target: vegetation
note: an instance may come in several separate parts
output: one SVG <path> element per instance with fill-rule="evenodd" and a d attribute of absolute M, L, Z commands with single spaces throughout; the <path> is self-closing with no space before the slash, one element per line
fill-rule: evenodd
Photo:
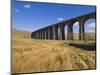
<path fill-rule="evenodd" d="M 66 70 L 73 70 L 90 69 L 94 69 L 96 68 L 95 55 L 95 51 L 87 50 L 86 50 L 79 48 L 72 47 L 67 44 L 71 42 L 73 41 L 68 41 L 67 40 L 65 41 L 57 40 L 59 41 L 53 40 L 40 40 L 30 39 L 30 37 L 27 38 L 23 37 L 23 32 L 20 31 L 20 32 L 17 31 L 17 32 L 13 34 L 12 45 L 12 72 L 15 73 L 37 72 L 55 71 Z M 79 44 L 79 41 L 74 41 L 72 42 L 78 42 Z M 29 34 L 30 35 L 29 31 L 27 34 L 27 35 Z M 22 34 L 19 35 L 19 33 L 22 33 Z"/>

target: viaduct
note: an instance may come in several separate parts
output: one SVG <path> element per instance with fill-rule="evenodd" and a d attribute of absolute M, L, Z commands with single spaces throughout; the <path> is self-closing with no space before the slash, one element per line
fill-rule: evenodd
<path fill-rule="evenodd" d="M 67 24 L 67 40 L 73 40 L 73 25 L 75 22 L 79 22 L 79 40 L 85 40 L 85 31 L 84 27 L 85 21 L 87 21 L 89 19 L 95 19 L 96 21 L 96 12 L 92 12 L 90 13 L 76 17 L 65 21 L 54 24 L 40 29 L 35 31 L 31 33 L 31 38 L 34 39 L 39 39 L 43 40 L 41 39 L 45 40 L 43 39 L 48 40 L 65 40 L 65 33 L 64 28 Z M 60 28 L 60 30 L 58 33 L 58 28 Z"/>

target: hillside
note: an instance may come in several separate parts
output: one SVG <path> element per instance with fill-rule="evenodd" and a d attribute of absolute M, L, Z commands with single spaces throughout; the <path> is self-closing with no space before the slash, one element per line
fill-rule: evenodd
<path fill-rule="evenodd" d="M 85 35 L 85 39 L 88 40 L 95 40 L 96 36 L 97 35 L 93 32 L 86 32 Z M 78 33 L 74 33 L 73 36 L 74 40 L 78 40 L 79 38 L 79 34 Z M 67 33 L 65 37 L 66 37 L 66 41 L 67 39 Z"/>
<path fill-rule="evenodd" d="M 54 71 L 71 70 L 76 70 L 91 69 L 95 69 L 96 67 L 96 60 L 95 56 L 96 51 L 94 50 L 86 50 L 81 48 L 77 48 L 75 47 L 69 46 L 69 43 L 73 42 L 76 43 L 84 43 L 84 41 L 78 41 L 72 40 L 74 41 L 62 40 L 40 40 L 30 39 L 30 35 L 31 33 L 29 32 L 16 29 L 11 30 L 13 31 L 13 35 L 12 44 L 12 73 L 22 73 L 39 72 Z M 91 40 L 90 42 L 92 42 Z"/>
<path fill-rule="evenodd" d="M 21 30 L 14 28 L 12 28 L 12 37 L 15 38 L 30 38 L 31 36 L 31 32 L 27 31 Z"/>
<path fill-rule="evenodd" d="M 20 30 L 13 28 L 12 30 L 12 34 L 15 39 L 16 37 L 19 38 L 31 38 L 31 32 L 27 31 Z M 93 32 L 88 32 L 86 33 L 85 34 L 85 39 L 88 40 L 95 40 L 96 36 L 95 38 L 95 33 Z M 76 40 L 80 39 L 79 38 L 79 34 L 78 33 L 74 33 L 73 38 Z M 67 39 L 67 33 L 65 37 L 66 37 L 66 41 Z"/>

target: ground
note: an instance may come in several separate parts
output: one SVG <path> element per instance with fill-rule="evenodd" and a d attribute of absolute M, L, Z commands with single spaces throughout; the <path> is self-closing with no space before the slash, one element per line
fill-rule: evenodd
<path fill-rule="evenodd" d="M 12 41 L 12 72 L 15 73 L 37 72 L 55 71 L 68 70 L 73 70 L 90 69 L 95 69 L 96 67 L 95 56 L 96 58 L 95 51 L 96 50 L 85 50 L 80 48 L 76 48 L 68 45 L 70 42 L 74 42 L 81 43 L 78 41 L 73 41 L 61 40 L 63 41 L 59 40 L 37 40 L 29 38 L 13 38 Z"/>

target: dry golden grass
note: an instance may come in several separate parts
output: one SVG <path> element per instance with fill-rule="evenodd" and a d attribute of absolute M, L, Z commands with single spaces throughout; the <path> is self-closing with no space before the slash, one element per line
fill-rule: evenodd
<path fill-rule="evenodd" d="M 26 37 L 26 35 L 30 35 L 30 32 L 20 31 L 16 30 L 13 32 L 12 45 L 12 73 L 16 73 L 37 72 L 56 71 L 65 70 L 72 70 L 89 69 L 95 69 L 96 66 L 94 65 L 96 64 L 95 59 L 95 51 L 91 51 L 81 50 L 83 49 L 68 46 L 68 43 L 71 42 L 83 43 L 83 40 L 82 42 L 76 41 L 64 41 L 56 40 L 58 41 L 54 40 L 38 40 L 30 39 L 30 37 Z"/>
<path fill-rule="evenodd" d="M 58 40 L 60 41 L 48 40 L 40 40 L 24 39 L 20 39 L 17 38 L 13 39 L 12 56 L 12 72 L 14 73 L 18 72 L 16 73 L 24 72 L 22 73 L 31 72 L 40 72 L 51 71 L 68 70 L 74 70 L 87 69 L 91 69 L 95 68 L 95 51 L 85 51 L 79 48 L 76 48 L 68 46 L 69 45 L 64 46 L 64 43 L 69 43 L 66 41 L 62 41 Z"/>

